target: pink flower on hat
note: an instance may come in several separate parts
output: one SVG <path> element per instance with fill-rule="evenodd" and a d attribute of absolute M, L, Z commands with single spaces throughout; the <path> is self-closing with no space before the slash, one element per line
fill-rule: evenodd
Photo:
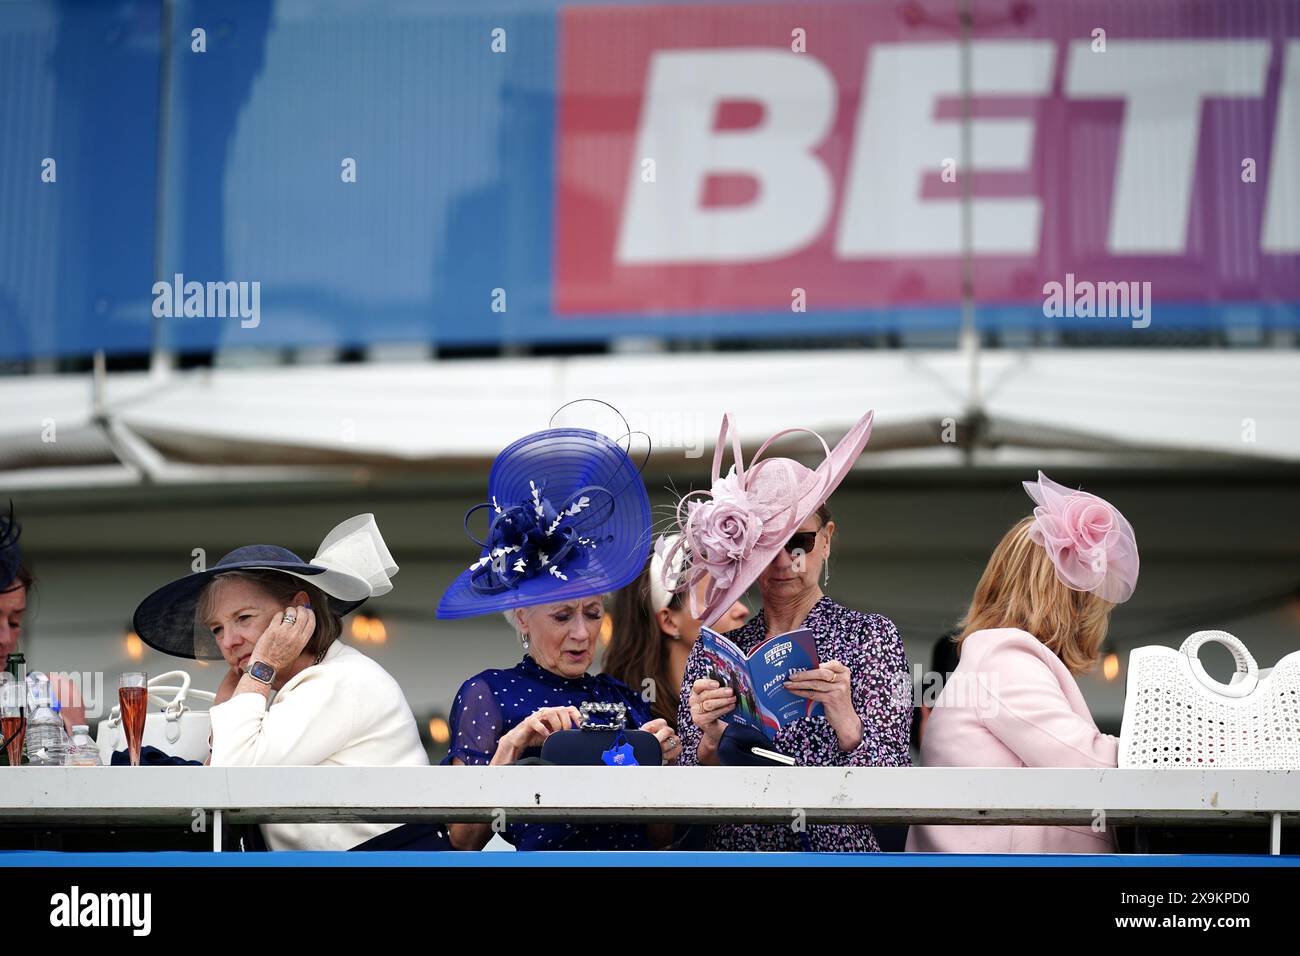
<path fill-rule="evenodd" d="M 713 482 L 710 491 L 710 496 L 713 501 L 727 501 L 747 507 L 751 505 L 751 495 L 747 490 L 741 477 L 737 473 L 734 464 L 726 475 Z"/>
<path fill-rule="evenodd" d="M 714 454 L 709 492 L 691 492 L 678 500 L 675 520 L 681 536 L 668 553 L 685 550 L 689 556 L 677 590 L 690 590 L 691 613 L 706 625 L 711 623 L 754 582 L 803 520 L 831 495 L 861 453 L 870 435 L 873 413 L 869 411 L 853 425 L 832 451 L 818 433 L 801 427 L 781 430 L 761 445 L 745 465 L 738 436 L 733 431 L 729 415 L 724 414 Z M 787 457 L 763 457 L 774 441 L 796 431 L 810 435 L 822 449 L 826 458 L 814 469 Z M 720 467 L 729 444 L 734 464 L 724 477 Z M 707 590 L 701 598 L 695 586 L 707 582 Z M 706 494 L 705 500 L 692 499 L 694 494 Z"/>
<path fill-rule="evenodd" d="M 1103 499 L 1086 492 L 1067 488 L 1052 481 L 1040 471 L 1037 482 L 1024 482 L 1023 487 L 1038 505 L 1034 510 L 1035 522 L 1029 533 L 1031 539 L 1045 548 L 1062 583 L 1075 590 L 1092 592 L 1112 603 L 1121 603 L 1130 597 L 1135 589 L 1139 564 L 1135 538 L 1132 528 L 1120 512 Z"/>
<path fill-rule="evenodd" d="M 698 561 L 704 565 L 720 587 L 730 587 L 737 563 L 750 557 L 761 534 L 763 522 L 742 500 L 727 498 L 713 498 L 704 502 L 692 503 L 688 522 L 692 551 Z"/>

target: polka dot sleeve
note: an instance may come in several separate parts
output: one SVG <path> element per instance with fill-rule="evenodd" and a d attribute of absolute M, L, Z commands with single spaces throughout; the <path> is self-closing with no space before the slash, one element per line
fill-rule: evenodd
<path fill-rule="evenodd" d="M 450 723 L 453 729 L 451 745 L 446 760 L 458 758 L 468 765 L 488 765 L 495 753 L 498 740 L 504 733 L 500 706 L 489 684 L 481 677 L 475 677 L 463 684 L 453 703 Z"/>

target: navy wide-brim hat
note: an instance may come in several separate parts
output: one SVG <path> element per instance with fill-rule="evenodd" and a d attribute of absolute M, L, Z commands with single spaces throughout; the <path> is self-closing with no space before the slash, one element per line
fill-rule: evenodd
<path fill-rule="evenodd" d="M 372 597 L 384 594 L 392 589 L 390 578 L 398 572 L 371 514 L 362 514 L 337 525 L 324 539 L 315 557 L 308 563 L 286 548 L 270 545 L 249 545 L 232 550 L 212 566 L 168 583 L 145 598 L 134 611 L 133 629 L 145 644 L 166 654 L 195 660 L 219 660 L 223 657 L 208 627 L 197 620 L 197 605 L 204 588 L 219 575 L 238 570 L 273 570 L 309 582 L 328 595 L 331 610 L 342 617 Z"/>
<path fill-rule="evenodd" d="M 523 437 L 503 450 L 495 459 L 488 478 L 489 501 L 471 508 L 465 517 L 466 533 L 481 548 L 479 558 L 448 587 L 437 607 L 437 618 L 454 619 L 587 597 L 619 589 L 634 580 L 646 563 L 651 543 L 651 515 L 648 495 L 639 470 L 622 446 L 601 433 L 579 428 L 553 428 Z M 483 539 L 469 531 L 470 520 L 479 509 L 488 511 L 488 531 Z"/>

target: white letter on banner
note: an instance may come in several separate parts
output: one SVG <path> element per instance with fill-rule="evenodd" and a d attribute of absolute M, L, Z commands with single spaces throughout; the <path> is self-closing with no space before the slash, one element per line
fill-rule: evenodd
<path fill-rule="evenodd" d="M 1268 178 L 1268 194 L 1262 232 L 1261 248 L 1267 253 L 1292 253 L 1300 251 L 1300 41 L 1292 40 L 1285 45 L 1285 59 L 1280 86 L 1272 156 L 1266 174 Z"/>
<path fill-rule="evenodd" d="M 696 51 L 663 51 L 653 54 L 648 71 L 640 129 L 627 182 L 627 196 L 617 249 L 617 262 L 625 264 L 684 262 L 746 262 L 779 257 L 802 249 L 824 229 L 832 209 L 833 185 L 829 172 L 813 151 L 828 134 L 836 107 L 836 86 L 828 69 L 815 57 L 763 49 Z M 703 208 L 699 205 L 708 174 L 749 174 L 759 181 L 757 198 L 742 206 Z M 729 101 L 758 101 L 764 114 L 757 127 L 738 130 L 713 130 L 718 104 Z M 646 184 L 638 172 L 641 157 L 657 161 L 657 181 Z"/>
<path fill-rule="evenodd" d="M 1065 95 L 1074 98 L 1117 98 L 1126 100 L 1107 246 L 1110 254 L 1181 254 L 1185 252 L 1192 183 L 1196 160 L 1202 104 L 1207 97 L 1263 95 L 1270 40 L 1194 41 L 1125 41 L 1113 39 L 1104 58 L 1092 54 L 1087 41 L 1071 43 L 1064 85 Z"/>
<path fill-rule="evenodd" d="M 870 50 L 836 250 L 844 258 L 898 257 L 916 255 L 958 255 L 961 249 L 959 200 L 922 200 L 922 183 L 946 158 L 960 155 L 960 120 L 932 120 L 936 99 L 961 96 L 959 45 L 947 43 L 877 44 Z M 972 90 L 977 95 L 1041 96 L 1050 93 L 1054 45 L 1047 41 L 979 41 L 972 44 Z M 1038 251 L 1041 227 L 1041 200 L 1037 197 L 972 199 L 974 252 L 989 254 L 1024 254 Z M 962 175 L 983 170 L 1027 171 L 1031 161 L 1034 120 L 1017 118 L 974 119 L 972 123 L 972 154 Z"/>

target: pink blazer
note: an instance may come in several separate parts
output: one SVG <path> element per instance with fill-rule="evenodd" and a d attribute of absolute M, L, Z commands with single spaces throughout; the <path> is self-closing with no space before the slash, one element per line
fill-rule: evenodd
<path fill-rule="evenodd" d="M 1032 635 L 1014 627 L 976 631 L 963 642 L 959 665 L 935 702 L 925 727 L 921 750 L 922 766 L 1009 767 L 1117 767 L 1118 738 L 1099 732 L 1075 680 L 1061 660 Z M 907 851 L 986 853 L 1102 853 L 1115 851 L 1113 835 L 1082 826 L 919 825 L 910 827 Z"/>

